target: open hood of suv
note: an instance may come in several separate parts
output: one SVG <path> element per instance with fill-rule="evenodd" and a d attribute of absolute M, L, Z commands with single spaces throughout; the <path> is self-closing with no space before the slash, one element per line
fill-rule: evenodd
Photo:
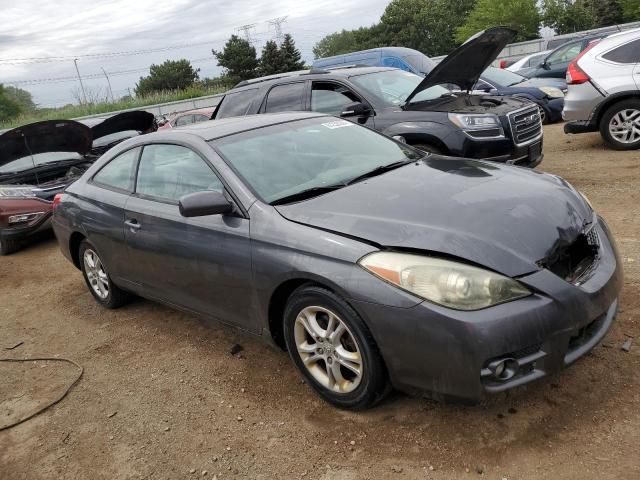
<path fill-rule="evenodd" d="M 495 27 L 478 33 L 472 37 L 442 60 L 424 79 L 407 98 L 406 105 L 410 102 L 412 98 L 420 92 L 436 85 L 453 84 L 458 86 L 465 91 L 471 90 L 487 67 L 489 67 L 506 45 L 512 41 L 517 32 L 507 27 Z"/>
<path fill-rule="evenodd" d="M 92 135 L 94 140 L 98 139 L 111 134 L 131 130 L 143 133 L 151 129 L 154 125 L 155 119 L 154 115 L 147 111 L 136 111 L 124 112 L 113 116 L 92 125 L 88 122 L 91 127 Z"/>
<path fill-rule="evenodd" d="M 0 135 L 0 167 L 10 162 L 27 156 L 50 152 L 72 152 L 85 154 L 90 151 L 92 144 L 92 133 L 90 128 L 73 120 L 52 120 L 33 123 L 10 130 Z"/>

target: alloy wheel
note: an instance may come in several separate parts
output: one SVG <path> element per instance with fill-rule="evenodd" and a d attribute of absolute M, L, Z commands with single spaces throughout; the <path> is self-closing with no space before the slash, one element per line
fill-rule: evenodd
<path fill-rule="evenodd" d="M 337 314 L 325 308 L 317 306 L 311 306 L 305 308 L 298 313 L 294 326 L 294 335 L 297 351 L 305 367 L 317 382 L 326 388 L 336 393 L 349 393 L 355 390 L 362 380 L 364 364 L 360 349 L 354 336 Z"/>
<path fill-rule="evenodd" d="M 544 109 L 540 105 L 539 108 L 539 112 L 540 120 L 542 124 L 545 124 L 546 120 L 546 113 Z"/>
<path fill-rule="evenodd" d="M 632 144 L 640 141 L 640 110 L 636 109 L 623 109 L 614 115 L 609 122 L 609 133 L 614 140 L 623 144 Z"/>
<path fill-rule="evenodd" d="M 86 275 L 90 285 L 96 295 L 102 299 L 106 299 L 109 294 L 109 278 L 99 257 L 94 250 L 87 248 L 84 252 L 83 259 Z"/>

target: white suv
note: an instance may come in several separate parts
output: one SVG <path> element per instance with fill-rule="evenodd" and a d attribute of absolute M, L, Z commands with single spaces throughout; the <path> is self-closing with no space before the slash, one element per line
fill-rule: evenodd
<path fill-rule="evenodd" d="M 594 42 L 569 65 L 567 75 L 568 92 L 565 98 L 563 117 L 568 122 L 565 126 L 565 133 L 579 133 L 600 131 L 604 139 L 615 149 L 628 150 L 640 148 L 640 28 L 613 34 L 598 42 Z"/>

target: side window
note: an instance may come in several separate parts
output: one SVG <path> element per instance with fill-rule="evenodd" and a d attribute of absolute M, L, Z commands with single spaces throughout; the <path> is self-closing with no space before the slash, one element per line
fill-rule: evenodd
<path fill-rule="evenodd" d="M 131 192 L 133 190 L 135 174 L 136 164 L 140 148 L 134 148 L 123 153 L 113 159 L 102 168 L 93 178 L 93 182 L 97 184 L 122 190 Z"/>
<path fill-rule="evenodd" d="M 298 83 L 293 83 L 275 86 L 269 92 L 267 96 L 267 100 L 265 109 L 265 113 L 270 113 L 288 111 L 299 111 L 303 110 L 303 104 L 304 82 L 296 82 Z"/>
<path fill-rule="evenodd" d="M 618 63 L 627 64 L 640 63 L 640 39 L 638 39 L 618 47 L 602 55 L 603 58 L 610 61 Z"/>
<path fill-rule="evenodd" d="M 246 115 L 258 89 L 251 89 L 228 94 L 222 99 L 220 107 L 218 109 L 216 116 L 217 119 L 229 117 L 240 116 Z"/>
<path fill-rule="evenodd" d="M 224 188 L 222 183 L 213 171 L 197 153 L 185 147 L 166 144 L 146 145 L 141 156 L 137 180 L 136 193 L 167 201 L 175 202 L 184 195 L 201 191 L 217 191 L 222 192 Z"/>
<path fill-rule="evenodd" d="M 411 72 L 412 70 L 403 60 L 397 57 L 384 57 L 382 60 L 382 66 L 396 68 Z"/>
<path fill-rule="evenodd" d="M 339 116 L 346 106 L 352 103 L 362 101 L 352 92 L 346 87 L 337 83 L 325 82 L 313 82 L 312 86 L 311 105 L 311 110 L 316 112 L 332 114 Z"/>
<path fill-rule="evenodd" d="M 547 60 L 547 65 L 553 65 L 571 61 L 581 52 L 582 48 L 582 43 L 578 42 L 578 43 L 567 45 L 550 54 Z"/>
<path fill-rule="evenodd" d="M 210 120 L 209 119 L 209 117 L 205 115 L 199 114 L 197 114 L 193 116 L 193 123 L 198 123 L 202 122 Z"/>
<path fill-rule="evenodd" d="M 175 126 L 182 126 L 187 125 L 193 123 L 193 115 L 183 115 L 176 120 Z"/>

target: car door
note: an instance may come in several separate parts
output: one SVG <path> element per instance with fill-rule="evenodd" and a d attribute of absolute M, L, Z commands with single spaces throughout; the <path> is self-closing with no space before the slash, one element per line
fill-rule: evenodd
<path fill-rule="evenodd" d="M 374 117 L 374 112 L 368 102 L 355 93 L 347 86 L 341 83 L 332 81 L 312 81 L 311 90 L 310 109 L 315 112 L 325 113 L 339 117 L 342 116 L 347 119 L 371 128 L 375 128 Z M 355 103 L 362 103 L 370 108 L 370 114 L 357 117 L 344 115 L 348 109 L 346 108 Z"/>
<path fill-rule="evenodd" d="M 253 331 L 257 330 L 257 323 L 250 311 L 251 260 L 250 255 L 249 220 L 240 214 L 216 215 L 188 218 L 180 216 L 178 200 L 186 194 L 210 190 L 222 192 L 225 188 L 222 181 L 201 154 L 185 146 L 169 144 L 153 144 L 144 146 L 140 157 L 135 192 L 127 201 L 125 211 L 125 236 L 128 248 L 128 261 L 137 273 L 136 277 L 143 287 L 144 294 Z"/>
<path fill-rule="evenodd" d="M 562 46 L 550 54 L 547 58 L 544 63 L 545 68 L 539 69 L 538 77 L 565 78 L 569 63 L 583 50 L 583 42 L 575 42 Z"/>
<path fill-rule="evenodd" d="M 135 175 L 140 148 L 136 147 L 119 154 L 108 162 L 86 183 L 86 195 L 82 195 L 83 205 L 81 222 L 89 239 L 94 245 L 105 263 L 112 278 L 121 285 L 133 291 L 138 291 L 137 284 L 131 280 L 132 273 L 126 257 L 125 233 L 124 229 L 125 205 L 134 188 L 135 180 Z"/>

